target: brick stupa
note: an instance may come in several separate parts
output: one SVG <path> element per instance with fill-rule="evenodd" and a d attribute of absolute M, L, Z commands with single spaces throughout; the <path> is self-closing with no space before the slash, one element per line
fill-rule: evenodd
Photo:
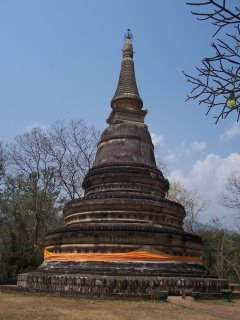
<path fill-rule="evenodd" d="M 135 76 L 131 33 L 127 32 L 123 49 L 123 56 L 119 80 L 116 92 L 111 102 L 112 111 L 107 121 L 109 125 L 101 135 L 94 164 L 83 181 L 84 197 L 67 203 L 64 210 L 65 227 L 49 233 L 46 238 L 45 262 L 34 272 L 18 275 L 18 286 L 30 290 L 94 296 L 129 297 L 155 297 L 160 290 L 168 290 L 170 294 L 180 294 L 185 290 L 193 290 L 205 293 L 215 293 L 227 287 L 227 281 L 209 275 L 201 261 L 202 240 L 199 236 L 183 231 L 184 208 L 178 203 L 166 199 L 165 195 L 168 187 L 168 182 L 156 165 L 154 154 L 154 147 L 147 127 L 144 121 L 147 111 L 143 109 L 143 102 L 138 91 Z"/>

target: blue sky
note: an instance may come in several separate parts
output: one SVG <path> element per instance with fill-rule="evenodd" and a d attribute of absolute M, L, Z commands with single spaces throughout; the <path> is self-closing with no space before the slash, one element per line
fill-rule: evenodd
<path fill-rule="evenodd" d="M 160 156 L 167 165 L 167 176 L 173 179 L 179 179 L 188 189 L 195 189 L 200 193 L 210 198 L 211 204 L 207 212 L 201 214 L 200 221 L 207 222 L 211 217 L 224 216 L 226 225 L 233 225 L 234 212 L 221 207 L 216 204 L 218 192 L 222 189 L 230 172 L 240 167 L 240 153 L 239 146 L 240 126 L 233 115 L 215 125 L 212 113 L 206 117 L 206 107 L 198 106 L 197 102 L 185 102 L 186 96 L 190 89 L 182 72 L 194 73 L 194 67 L 199 66 L 202 58 L 213 53 L 211 46 L 213 28 L 208 23 L 198 22 L 184 1 L 144 0 L 93 0 L 47 0 L 35 1 L 0 0 L 0 85 L 1 89 L 0 100 L 1 113 L 0 122 L 0 141 L 11 142 L 15 136 L 35 126 L 47 127 L 58 120 L 82 119 L 89 124 L 102 130 L 107 126 L 105 121 L 110 111 L 110 101 L 114 94 L 117 85 L 120 68 L 124 33 L 130 27 L 134 36 L 135 68 L 139 91 L 145 106 L 149 110 L 146 120 L 149 130 L 160 145 Z"/>

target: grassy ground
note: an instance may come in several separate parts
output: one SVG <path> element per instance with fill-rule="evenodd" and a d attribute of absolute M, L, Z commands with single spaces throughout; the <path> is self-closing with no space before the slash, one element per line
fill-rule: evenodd
<path fill-rule="evenodd" d="M 208 320 L 225 319 L 215 316 L 209 315 L 204 312 L 200 312 L 168 303 L 161 303 L 154 301 L 136 301 L 102 300 L 88 300 L 77 298 L 62 298 L 39 295 L 26 295 L 22 293 L 10 292 L 0 292 L 0 320 L 17 320 L 21 319 L 28 320 L 42 319 L 51 320 L 100 320 L 151 320 L 156 319 L 173 320 Z M 234 303 L 227 304 L 219 303 L 226 306 L 226 308 L 234 308 L 234 311 L 240 312 L 240 302 L 239 300 Z M 211 301 L 212 304 L 217 303 Z"/>
<path fill-rule="evenodd" d="M 230 303 L 226 302 L 225 301 L 221 299 L 222 300 L 209 300 L 203 301 L 205 300 L 200 300 L 200 302 L 206 303 L 213 306 L 223 306 L 226 311 L 236 312 L 236 313 L 240 314 L 240 299 L 234 300 Z"/>

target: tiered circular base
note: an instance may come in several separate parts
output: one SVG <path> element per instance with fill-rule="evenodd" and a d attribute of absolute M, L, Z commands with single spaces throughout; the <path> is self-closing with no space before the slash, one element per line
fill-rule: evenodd
<path fill-rule="evenodd" d="M 41 265 L 36 272 L 18 275 L 18 286 L 24 289 L 31 291 L 49 292 L 61 295 L 83 295 L 86 297 L 97 297 L 126 298 L 130 297 L 135 298 L 144 298 L 155 299 L 159 292 L 164 290 L 168 291 L 170 295 L 180 295 L 185 291 L 196 291 L 213 295 L 220 292 L 220 290 L 228 287 L 228 283 L 226 279 L 219 279 L 215 277 L 207 275 L 205 268 L 197 264 L 183 263 L 135 262 L 115 262 L 71 261 L 50 261 Z"/>
<path fill-rule="evenodd" d="M 46 249 L 54 253 L 120 253 L 138 250 L 143 246 L 147 246 L 159 251 L 175 256 L 199 256 L 202 245 L 202 241 L 199 236 L 185 232 L 183 230 L 148 224 L 129 224 L 125 223 L 121 224 L 111 223 L 103 223 L 93 224 L 81 223 L 83 224 L 69 225 L 49 233 L 45 241 Z"/>

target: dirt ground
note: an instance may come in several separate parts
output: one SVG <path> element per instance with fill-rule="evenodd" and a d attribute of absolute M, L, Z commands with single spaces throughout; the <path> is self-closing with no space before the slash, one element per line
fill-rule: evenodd
<path fill-rule="evenodd" d="M 235 312 L 239 314 L 240 316 L 240 301 L 239 299 L 237 300 L 233 300 L 233 302 L 231 303 L 227 303 L 222 300 L 210 300 L 202 301 L 203 303 L 207 303 L 208 305 L 217 306 L 224 306 L 224 309 L 227 311 Z"/>
<path fill-rule="evenodd" d="M 63 298 L 38 295 L 33 295 L 14 292 L 0 292 L 0 319 L 9 320 L 18 320 L 22 319 L 27 320 L 43 319 L 50 320 L 108 320 L 151 320 L 156 319 L 173 320 L 205 320 L 228 319 L 221 317 L 214 316 L 204 312 L 190 309 L 169 303 L 162 303 L 155 301 L 146 301 L 102 300 L 90 300 L 78 298 Z M 240 299 L 235 302 L 229 304 L 221 302 L 208 302 L 213 305 L 219 303 L 236 312 L 240 312 Z"/>

